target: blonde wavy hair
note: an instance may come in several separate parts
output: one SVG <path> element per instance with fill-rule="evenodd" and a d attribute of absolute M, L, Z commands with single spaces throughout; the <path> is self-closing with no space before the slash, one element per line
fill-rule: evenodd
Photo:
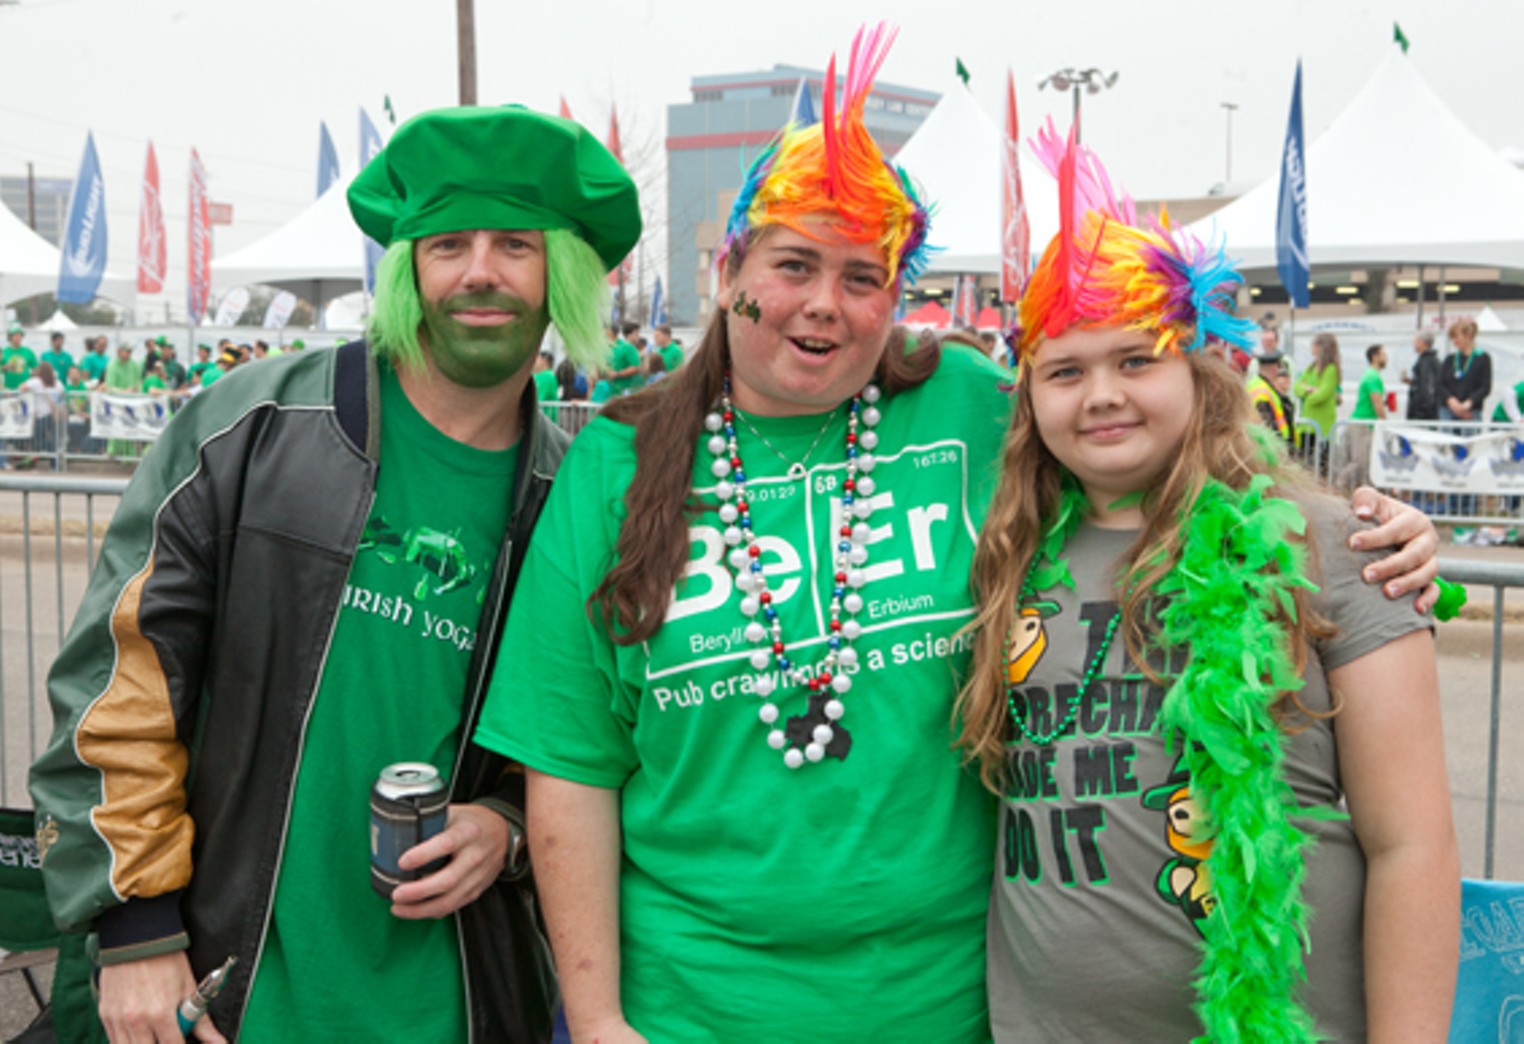
<path fill-rule="evenodd" d="M 1007 714 L 1005 640 L 1012 626 L 1022 582 L 1059 507 L 1065 469 L 1042 441 L 1033 418 L 1030 378 L 1019 381 L 1015 408 L 1003 451 L 1002 476 L 980 535 L 973 568 L 973 584 L 980 609 L 969 629 L 976 630 L 972 671 L 956 702 L 954 727 L 965 763 L 976 762 L 983 785 L 999 795 L 1006 781 L 1006 751 L 1011 732 Z M 1171 467 L 1143 500 L 1144 527 L 1128 553 L 1121 583 L 1122 633 L 1129 658 L 1155 683 L 1163 683 L 1146 656 L 1151 615 L 1149 604 L 1154 588 L 1179 561 L 1185 538 L 1183 517 L 1209 477 L 1241 491 L 1256 474 L 1271 474 L 1275 494 L 1302 501 L 1317 494 L 1312 480 L 1269 441 L 1254 438 L 1251 406 L 1238 378 L 1223 361 L 1208 353 L 1194 352 L 1183 355 L 1192 372 L 1194 388 L 1191 421 Z M 1296 593 L 1295 615 L 1282 617 L 1299 672 L 1306 664 L 1306 639 L 1332 633 L 1326 622 L 1312 613 L 1306 591 Z M 1309 557 L 1310 575 L 1317 566 Z"/>

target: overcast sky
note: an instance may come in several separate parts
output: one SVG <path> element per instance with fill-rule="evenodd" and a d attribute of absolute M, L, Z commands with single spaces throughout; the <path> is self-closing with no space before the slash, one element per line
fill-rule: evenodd
<path fill-rule="evenodd" d="M 1436 93 L 1490 146 L 1524 148 L 1524 108 L 1516 100 L 1524 5 L 1513 0 L 1228 2 L 1105 0 L 844 4 L 786 0 L 747 5 L 709 0 L 552 0 L 536 3 L 476 0 L 479 98 L 483 103 L 515 101 L 553 112 L 563 94 L 575 116 L 603 135 L 611 103 L 617 103 L 627 151 L 660 149 L 668 104 L 686 102 L 690 77 L 792 64 L 821 68 L 833 49 L 844 52 L 864 11 L 902 28 L 880 79 L 943 92 L 951 87 L 955 57 L 971 69 L 974 93 L 994 121 L 1000 121 L 1006 68 L 1014 70 L 1024 133 L 1051 114 L 1067 122 L 1070 98 L 1035 88 L 1040 77 L 1066 66 L 1095 66 L 1122 74 L 1114 90 L 1086 101 L 1085 134 L 1123 185 L 1140 198 L 1201 195 L 1225 176 L 1226 102 L 1238 104 L 1232 124 L 1234 181 L 1255 181 L 1274 175 L 1297 57 L 1304 61 L 1304 102 L 1309 143 L 1349 104 L 1391 46 L 1394 19 L 1412 42 L 1411 60 Z M 211 197 L 234 206 L 235 225 L 215 230 L 218 255 L 272 232 L 314 198 L 319 120 L 327 120 L 347 175 L 355 166 L 360 106 L 387 132 L 382 97 L 390 95 L 399 118 L 457 101 L 454 0 L 0 0 L 0 174 L 74 177 L 88 130 L 93 130 L 106 178 L 112 270 L 133 272 L 139 187 L 147 142 L 155 144 L 163 184 L 174 304 L 183 310 L 187 163 L 193 145 L 208 168 Z"/>

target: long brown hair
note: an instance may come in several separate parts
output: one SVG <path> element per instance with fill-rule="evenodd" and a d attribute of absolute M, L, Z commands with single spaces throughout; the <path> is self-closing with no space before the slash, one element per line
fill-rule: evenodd
<path fill-rule="evenodd" d="M 708 507 L 692 494 L 692 474 L 697 444 L 704 431 L 704 417 L 718 404 L 730 356 L 725 312 L 717 308 L 692 359 L 673 374 L 637 394 L 612 401 L 601 415 L 635 427 L 636 472 L 624 498 L 626 514 L 615 548 L 616 559 L 588 600 L 589 613 L 611 628 L 616 644 L 634 644 L 647 639 L 661 626 L 673 589 L 689 561 L 689 521 Z M 906 329 L 896 326 L 890 332 L 873 377 L 887 398 L 924 382 L 936 371 L 941 348 L 934 337 L 923 337 L 910 349 Z M 739 267 L 740 257 L 734 256 L 727 261 Z"/>
<path fill-rule="evenodd" d="M 979 603 L 972 673 L 957 701 L 958 741 L 967 761 L 977 761 L 982 783 L 998 794 L 1004 782 L 1005 749 L 1009 734 L 1006 698 L 1005 638 L 1012 625 L 1022 581 L 1031 566 L 1041 538 L 1059 506 L 1064 469 L 1042 441 L 1033 418 L 1030 379 L 1022 379 L 1004 449 L 1002 477 L 979 538 L 972 578 Z M 1309 478 L 1279 455 L 1273 457 L 1250 435 L 1251 405 L 1238 378 L 1223 361 L 1205 352 L 1186 355 L 1194 380 L 1192 419 L 1170 468 L 1144 500 L 1145 527 L 1128 552 L 1122 587 L 1122 632 L 1129 658 L 1156 683 L 1162 682 L 1145 656 L 1152 590 L 1179 561 L 1184 541 L 1183 510 L 1192 504 L 1209 477 L 1242 491 L 1259 472 L 1273 475 L 1275 492 L 1304 500 L 1314 492 Z M 1281 617 L 1298 672 L 1305 665 L 1306 638 L 1332 632 L 1310 609 L 1306 592 L 1297 591 L 1295 615 Z"/>

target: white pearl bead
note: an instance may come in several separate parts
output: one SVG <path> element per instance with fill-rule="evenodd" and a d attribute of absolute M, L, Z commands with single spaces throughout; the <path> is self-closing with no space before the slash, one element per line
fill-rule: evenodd
<path fill-rule="evenodd" d="M 755 616 L 760 610 L 760 601 L 756 598 L 749 595 L 742 599 L 740 605 L 740 609 L 743 614 L 749 617 Z"/>
<path fill-rule="evenodd" d="M 833 699 L 827 702 L 824 707 L 824 712 L 826 717 L 834 721 L 838 720 L 843 717 L 845 709 L 844 705 L 841 701 Z"/>
<path fill-rule="evenodd" d="M 843 606 L 847 612 L 855 614 L 861 611 L 863 607 L 863 601 L 862 597 L 854 592 L 846 595 L 843 601 Z"/>
<path fill-rule="evenodd" d="M 874 509 L 871 501 L 864 499 L 857 499 L 853 505 L 853 514 L 860 519 L 868 519 L 872 514 Z"/>
<path fill-rule="evenodd" d="M 731 463 L 726 459 L 718 458 L 713 461 L 711 468 L 712 473 L 717 477 L 723 477 L 729 474 L 731 470 Z"/>
<path fill-rule="evenodd" d="M 870 406 L 862 412 L 862 420 L 864 424 L 870 427 L 875 426 L 880 422 L 882 416 L 880 411 L 875 407 Z"/>
<path fill-rule="evenodd" d="M 732 567 L 738 571 L 747 570 L 749 565 L 750 557 L 745 548 L 737 547 L 730 553 L 729 560 Z"/>
<path fill-rule="evenodd" d="M 775 729 L 768 733 L 768 742 L 771 747 L 775 749 L 782 749 L 786 741 L 786 737 L 783 730 Z"/>
<path fill-rule="evenodd" d="M 842 668 L 850 670 L 858 664 L 858 655 L 855 649 L 849 648 L 842 648 L 838 654 L 838 661 Z"/>
<path fill-rule="evenodd" d="M 857 466 L 859 471 L 865 474 L 874 470 L 876 466 L 876 459 L 872 453 L 861 453 L 857 459 Z"/>
<path fill-rule="evenodd" d="M 777 706 L 770 703 L 764 703 L 759 710 L 759 717 L 762 722 L 766 724 L 771 724 L 775 722 L 779 716 L 779 710 Z"/>
<path fill-rule="evenodd" d="M 762 641 L 766 635 L 766 630 L 760 622 L 754 620 L 745 626 L 744 634 L 747 640 L 754 643 Z"/>
<path fill-rule="evenodd" d="M 825 751 L 823 746 L 817 743 L 811 743 L 806 746 L 805 752 L 805 756 L 811 763 L 818 763 L 825 757 Z"/>
<path fill-rule="evenodd" d="M 840 694 L 844 694 L 852 688 L 852 681 L 850 677 L 844 674 L 839 674 L 832 677 L 831 687 L 834 691 Z"/>
<path fill-rule="evenodd" d="M 864 476 L 856 479 L 856 491 L 859 496 L 864 497 L 868 497 L 872 495 L 876 489 L 876 483 L 871 477 Z"/>
<path fill-rule="evenodd" d="M 881 398 L 881 392 L 878 386 L 870 383 L 863 388 L 861 395 L 864 402 L 870 403 L 876 403 Z"/>
<path fill-rule="evenodd" d="M 720 432 L 723 427 L 723 417 L 718 413 L 712 412 L 706 415 L 704 423 L 706 428 L 711 432 Z"/>
<path fill-rule="evenodd" d="M 728 445 L 727 440 L 722 436 L 717 434 L 710 437 L 708 444 L 708 448 L 710 453 L 717 456 L 723 454 L 727 451 Z"/>
<path fill-rule="evenodd" d="M 815 743 L 823 745 L 829 744 L 834 737 L 834 732 L 830 726 L 823 724 L 816 726 L 811 733 Z"/>
<path fill-rule="evenodd" d="M 803 764 L 804 756 L 797 748 L 791 748 L 784 753 L 784 761 L 786 766 L 791 769 L 797 769 Z"/>
<path fill-rule="evenodd" d="M 762 671 L 768 668 L 770 661 L 770 651 L 763 649 L 756 649 L 750 655 L 750 664 L 755 670 Z"/>
<path fill-rule="evenodd" d="M 858 569 L 850 569 L 847 574 L 848 578 L 848 585 L 854 589 L 861 588 L 866 584 L 866 574 L 864 570 Z"/>
<path fill-rule="evenodd" d="M 775 687 L 772 677 L 767 675 L 763 675 L 756 678 L 754 684 L 754 690 L 756 694 L 762 697 L 770 696 Z"/>
<path fill-rule="evenodd" d="M 723 501 L 732 499 L 736 490 L 732 483 L 726 481 L 722 481 L 716 484 L 715 490 L 717 497 Z"/>
<path fill-rule="evenodd" d="M 740 513 L 735 504 L 731 503 L 723 503 L 718 512 L 720 519 L 727 524 L 735 523 L 739 519 Z"/>
<path fill-rule="evenodd" d="M 853 546 L 848 553 L 848 559 L 851 564 L 860 566 L 867 561 L 868 555 L 866 548 L 859 546 Z"/>
<path fill-rule="evenodd" d="M 877 434 L 870 430 L 861 434 L 859 438 L 859 444 L 862 448 L 871 451 L 877 447 L 879 440 Z M 860 462 L 858 467 L 862 468 Z"/>
<path fill-rule="evenodd" d="M 855 620 L 848 620 L 843 623 L 842 633 L 843 637 L 849 640 L 855 640 L 860 636 L 862 628 L 860 624 Z"/>
<path fill-rule="evenodd" d="M 742 541 L 744 535 L 740 528 L 732 525 L 727 527 L 723 533 L 723 539 L 726 545 L 733 547 L 738 546 Z"/>
<path fill-rule="evenodd" d="M 857 522 L 852 528 L 851 539 L 857 543 L 866 545 L 872 534 L 871 526 L 864 522 Z"/>

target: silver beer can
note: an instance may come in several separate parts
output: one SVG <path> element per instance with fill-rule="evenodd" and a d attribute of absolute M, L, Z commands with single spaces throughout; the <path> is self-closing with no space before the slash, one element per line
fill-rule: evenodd
<path fill-rule="evenodd" d="M 405 762 L 385 766 L 372 790 L 370 801 L 371 880 L 374 891 L 389 899 L 397 885 L 422 878 L 442 867 L 446 861 L 441 859 L 419 868 L 403 871 L 398 864 L 403 853 L 444 830 L 447 818 L 448 793 L 437 769 L 429 763 Z"/>

